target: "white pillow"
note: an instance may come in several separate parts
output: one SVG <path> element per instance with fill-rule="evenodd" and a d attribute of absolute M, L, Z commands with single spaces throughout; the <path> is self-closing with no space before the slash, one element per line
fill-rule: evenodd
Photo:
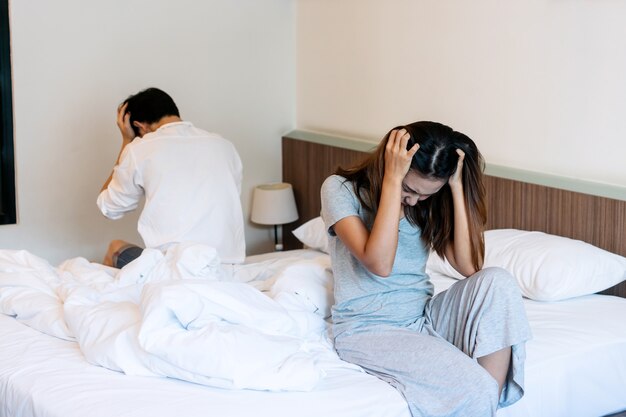
<path fill-rule="evenodd" d="M 326 228 L 322 218 L 318 216 L 300 226 L 292 232 L 306 247 L 324 252 L 325 253 L 329 253 L 328 244 L 328 237 Z"/>
<path fill-rule="evenodd" d="M 606 289 L 626 279 L 626 258 L 612 253 L 581 241 L 544 233 L 509 229 L 499 229 L 485 232 L 485 258 L 484 267 L 498 266 L 508 270 L 517 280 L 523 295 L 531 299 L 543 301 L 555 301 L 598 292 Z M 427 270 L 460 279 L 464 278 L 447 262 L 443 260 L 434 252 L 428 257 Z"/>

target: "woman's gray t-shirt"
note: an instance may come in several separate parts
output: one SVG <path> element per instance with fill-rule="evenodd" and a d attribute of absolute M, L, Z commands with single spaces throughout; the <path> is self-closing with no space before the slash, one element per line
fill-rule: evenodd
<path fill-rule="evenodd" d="M 368 271 L 335 234 L 333 228 L 336 222 L 349 216 L 358 216 L 370 231 L 374 218 L 359 202 L 352 183 L 337 175 L 332 175 L 325 180 L 321 189 L 322 216 L 329 234 L 329 247 L 334 277 L 334 289 L 335 303 L 332 309 L 333 331 L 335 336 L 347 331 L 383 324 L 387 325 L 408 326 L 423 317 L 425 305 L 433 293 L 433 286 L 424 270 L 429 252 L 420 238 L 420 229 L 412 224 L 405 218 L 400 219 L 398 245 L 392 271 L 389 277 L 383 278 Z"/>

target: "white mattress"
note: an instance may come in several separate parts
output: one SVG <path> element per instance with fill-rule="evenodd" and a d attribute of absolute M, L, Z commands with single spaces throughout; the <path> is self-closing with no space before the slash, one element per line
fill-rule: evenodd
<path fill-rule="evenodd" d="M 0 316 L 0 417 L 109 417 L 113 416 L 134 417 L 168 417 L 182 415 L 187 417 L 226 416 L 246 417 L 251 416 L 265 417 L 294 416 L 409 417 L 406 405 L 401 396 L 385 383 L 364 373 L 344 369 L 331 372 L 313 392 L 271 392 L 219 389 L 166 378 L 128 376 L 114 371 L 88 364 L 84 359 L 76 343 L 60 340 L 38 332 L 6 316 Z"/>
<path fill-rule="evenodd" d="M 347 369 L 333 369 L 312 392 L 272 392 L 220 389 L 167 378 L 129 376 L 87 363 L 75 342 L 64 341 L 36 331 L 7 316 L 0 315 L 0 417 L 81 417 L 88 416 L 161 417 L 177 415 L 194 416 L 329 417 L 410 417 L 403 398 L 387 384 L 367 374 Z M 596 417 L 626 409 L 626 299 L 606 296 L 594 295 L 556 303 L 525 302 L 534 337 L 527 345 L 526 382 L 526 395 L 519 403 L 498 412 L 498 417 L 584 417 Z M 248 262 L 264 262 L 268 269 L 279 268 L 295 256 L 309 259 L 320 254 L 312 251 L 299 251 L 251 257 Z M 437 290 L 442 290 L 455 281 L 444 277 L 433 277 Z"/>
<path fill-rule="evenodd" d="M 526 344 L 527 358 L 525 365 L 525 396 L 512 406 L 498 410 L 497 417 L 599 417 L 626 409 L 626 299 L 610 296 L 594 294 L 558 302 L 541 302 L 524 299 L 524 304 L 534 337 Z M 455 280 L 441 275 L 431 274 L 437 292 L 447 289 Z"/>
<path fill-rule="evenodd" d="M 504 417 L 583 417 L 602 416 L 626 409 L 626 299 L 601 295 L 589 295 L 566 301 L 549 303 L 525 300 L 526 309 L 533 333 L 533 339 L 527 343 L 526 382 L 525 398 L 497 415 Z"/>

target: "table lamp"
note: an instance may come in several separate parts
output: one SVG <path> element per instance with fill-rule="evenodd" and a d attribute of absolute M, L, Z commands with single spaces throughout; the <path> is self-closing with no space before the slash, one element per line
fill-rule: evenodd
<path fill-rule="evenodd" d="M 273 183 L 259 185 L 255 187 L 253 197 L 251 215 L 251 221 L 258 224 L 274 226 L 275 250 L 280 252 L 283 248 L 282 243 L 278 244 L 278 239 L 277 226 L 293 222 L 298 219 L 298 214 L 293 191 L 291 184 L 285 183 Z"/>

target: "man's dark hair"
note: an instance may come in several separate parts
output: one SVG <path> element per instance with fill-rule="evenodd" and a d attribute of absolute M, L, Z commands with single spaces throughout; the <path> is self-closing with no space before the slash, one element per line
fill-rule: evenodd
<path fill-rule="evenodd" d="M 173 99 L 165 92 L 157 88 L 148 88 L 138 93 L 130 96 L 123 102 L 127 104 L 126 112 L 130 114 L 130 123 L 136 135 L 139 136 L 139 129 L 132 123 L 135 121 L 142 123 L 155 123 L 167 116 L 175 116 L 180 117 L 179 111 Z"/>

